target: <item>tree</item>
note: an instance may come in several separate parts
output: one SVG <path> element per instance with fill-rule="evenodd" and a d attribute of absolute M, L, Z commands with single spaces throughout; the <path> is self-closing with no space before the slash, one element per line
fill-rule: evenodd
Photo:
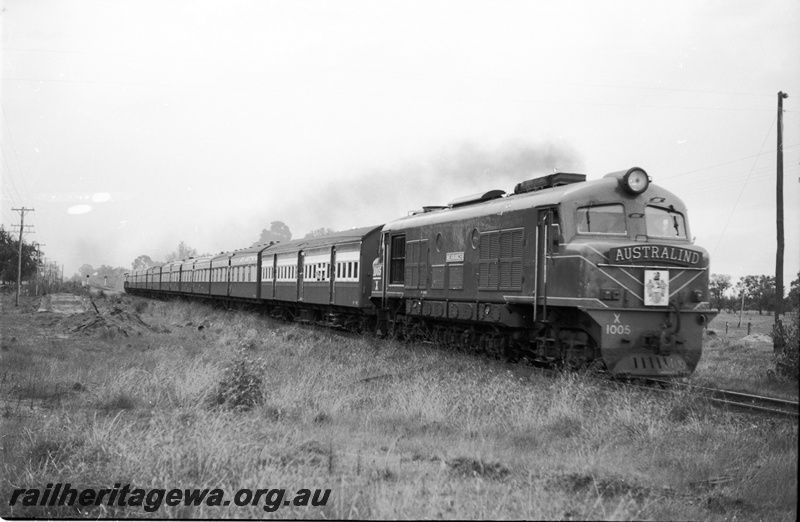
<path fill-rule="evenodd" d="M 292 234 L 288 226 L 281 221 L 273 221 L 271 224 L 269 229 L 263 229 L 259 238 L 252 246 L 255 246 L 259 244 L 266 244 L 271 241 L 276 242 L 283 242 L 291 240 Z"/>
<path fill-rule="evenodd" d="M 95 278 L 96 284 L 107 286 L 111 288 L 115 288 L 122 289 L 124 282 L 124 275 L 128 270 L 121 267 L 114 267 L 106 265 L 102 265 L 97 269 Z"/>
<path fill-rule="evenodd" d="M 726 274 L 712 274 L 710 280 L 710 291 L 717 301 L 717 308 L 721 309 L 723 304 L 722 299 L 726 290 L 732 286 L 731 280 L 731 276 Z"/>
<path fill-rule="evenodd" d="M 761 275 L 759 276 L 749 275 L 740 278 L 736 286 L 740 293 L 745 292 L 747 306 L 755 307 L 758 311 L 761 316 L 764 310 L 769 311 L 774 310 L 775 284 L 775 278 L 772 276 Z"/>
<path fill-rule="evenodd" d="M 135 259 L 132 264 L 132 270 L 139 270 L 148 268 L 154 266 L 155 264 L 151 257 L 147 255 L 141 255 Z"/>
<path fill-rule="evenodd" d="M 107 285 L 108 287 L 122 289 L 124 281 L 124 274 L 130 270 L 120 267 L 112 267 L 107 265 L 103 265 L 95 269 L 91 264 L 83 264 L 79 270 L 79 274 L 75 274 L 71 279 L 73 281 L 87 282 L 92 285 L 97 286 L 102 286 Z"/>
<path fill-rule="evenodd" d="M 800 272 L 798 272 L 798 278 L 791 282 L 790 286 L 790 290 L 787 299 L 787 309 L 795 309 L 800 308 Z"/>
<path fill-rule="evenodd" d="M 19 241 L 18 237 L 13 237 L 11 233 L 0 227 L 0 280 L 4 283 L 16 282 L 19 257 Z M 36 272 L 37 262 L 37 254 L 34 246 L 23 241 L 22 244 L 22 279 L 28 279 L 34 276 Z"/>
<path fill-rule="evenodd" d="M 309 232 L 303 237 L 307 238 L 311 238 L 324 236 L 330 234 L 337 232 L 330 228 L 324 227 L 319 228 Z"/>
<path fill-rule="evenodd" d="M 80 276 L 85 280 L 86 276 L 90 276 L 95 274 L 95 270 L 93 266 L 89 264 L 85 264 L 80 267 L 79 272 Z"/>
<path fill-rule="evenodd" d="M 198 254 L 197 250 L 193 248 L 188 246 L 185 242 L 181 241 L 178 246 L 177 250 L 167 255 L 166 261 L 169 262 L 186 259 L 190 257 L 196 257 Z"/>

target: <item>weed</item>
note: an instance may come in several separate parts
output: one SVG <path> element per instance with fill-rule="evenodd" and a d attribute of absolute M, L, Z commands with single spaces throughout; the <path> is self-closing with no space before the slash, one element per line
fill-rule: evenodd
<path fill-rule="evenodd" d="M 776 372 L 781 376 L 796 381 L 800 378 L 800 306 L 797 306 L 791 313 L 787 314 L 789 322 L 776 329 L 776 343 L 783 348 L 776 358 Z"/>
<path fill-rule="evenodd" d="M 141 314 L 148 308 L 148 301 L 142 299 L 138 300 L 137 300 L 134 306 L 134 311 L 135 309 L 136 313 Z"/>
<path fill-rule="evenodd" d="M 136 408 L 136 401 L 126 393 L 119 391 L 98 404 L 98 409 L 102 410 L 108 413 L 116 412 L 122 410 L 130 410 Z"/>
<path fill-rule="evenodd" d="M 487 478 L 493 480 L 502 480 L 511 473 L 509 469 L 501 464 L 497 463 L 486 463 L 482 461 L 465 457 L 460 457 L 447 462 L 447 464 L 454 474 L 470 477 L 478 477 Z"/>
<path fill-rule="evenodd" d="M 630 495 L 640 502 L 645 498 L 650 495 L 650 489 L 628 483 L 625 479 L 612 478 L 608 479 L 598 479 L 590 475 L 577 473 L 573 473 L 559 478 L 556 483 L 563 488 L 574 493 L 588 490 L 596 493 L 605 498 L 610 498 L 618 496 Z"/>
<path fill-rule="evenodd" d="M 263 384 L 263 377 L 267 370 L 266 364 L 260 359 L 253 359 L 242 346 L 236 350 L 234 357 L 223 370 L 222 375 L 217 387 L 216 403 L 232 409 L 248 410 L 263 402 L 265 397 L 265 392 Z"/>

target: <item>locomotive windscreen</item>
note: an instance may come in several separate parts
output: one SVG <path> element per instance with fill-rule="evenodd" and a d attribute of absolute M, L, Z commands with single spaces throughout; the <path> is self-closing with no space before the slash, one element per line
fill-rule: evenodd
<path fill-rule="evenodd" d="M 603 234 L 627 234 L 624 205 L 620 204 L 609 204 L 578 208 L 577 225 L 577 231 L 580 233 Z"/>

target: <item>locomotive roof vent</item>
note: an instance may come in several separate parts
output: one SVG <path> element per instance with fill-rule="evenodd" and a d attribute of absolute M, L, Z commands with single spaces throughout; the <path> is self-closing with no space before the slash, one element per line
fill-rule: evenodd
<path fill-rule="evenodd" d="M 449 206 L 435 205 L 431 205 L 429 206 L 423 206 L 421 210 L 413 210 L 408 212 L 409 217 L 410 216 L 432 212 L 450 208 Z"/>
<path fill-rule="evenodd" d="M 565 173 L 558 172 L 550 175 L 521 182 L 516 185 L 514 190 L 514 194 L 519 194 L 557 187 L 574 183 L 583 182 L 587 179 L 585 174 Z"/>
<path fill-rule="evenodd" d="M 496 189 L 484 193 L 480 193 L 455 199 L 448 204 L 448 207 L 455 208 L 479 203 L 502 197 L 506 192 L 502 190 Z"/>

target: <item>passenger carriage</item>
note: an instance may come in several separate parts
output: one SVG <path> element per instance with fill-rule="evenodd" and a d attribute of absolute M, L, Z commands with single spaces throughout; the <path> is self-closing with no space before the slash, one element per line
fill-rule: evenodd
<path fill-rule="evenodd" d="M 194 295 L 210 295 L 211 271 L 211 256 L 195 258 L 193 268 L 193 275 L 190 293 Z"/>
<path fill-rule="evenodd" d="M 235 251 L 230 258 L 230 297 L 235 298 L 254 300 L 259 300 L 261 292 L 259 277 L 261 270 L 261 260 L 260 253 L 269 247 L 269 245 L 258 245 L 258 246 Z"/>
<path fill-rule="evenodd" d="M 158 291 L 160 288 L 160 281 L 161 265 L 157 266 L 153 266 L 146 269 L 145 274 L 145 283 L 144 287 L 148 292 Z"/>
<path fill-rule="evenodd" d="M 195 259 L 191 257 L 180 261 L 178 268 L 179 272 L 178 277 L 178 287 L 177 292 L 183 294 L 190 294 L 192 290 L 192 286 L 193 280 Z"/>
<path fill-rule="evenodd" d="M 211 274 L 211 280 L 209 290 L 211 297 L 227 297 L 229 294 L 229 281 L 230 259 L 233 253 L 231 252 L 225 252 L 211 258 L 210 266 Z"/>
<path fill-rule="evenodd" d="M 178 293 L 180 290 L 180 273 L 181 261 L 174 261 L 169 263 L 168 263 L 162 267 L 162 290 L 172 293 Z"/>
<path fill-rule="evenodd" d="M 371 282 L 371 262 L 377 254 L 381 226 L 371 226 L 345 231 L 314 238 L 301 239 L 275 245 L 262 252 L 262 265 L 261 298 L 269 305 L 280 308 L 279 313 L 293 315 L 300 314 L 307 320 L 346 321 L 354 318 L 336 317 L 337 310 L 352 309 L 374 313 L 374 307 L 370 300 L 369 289 Z M 304 307 L 293 306 L 301 303 Z"/>

